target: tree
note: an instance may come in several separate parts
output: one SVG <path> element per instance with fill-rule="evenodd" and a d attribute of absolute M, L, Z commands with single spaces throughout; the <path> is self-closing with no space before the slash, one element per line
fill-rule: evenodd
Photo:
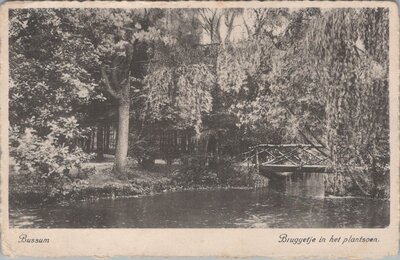
<path fill-rule="evenodd" d="M 143 26 L 152 14 L 156 23 L 159 11 L 149 12 L 145 10 L 93 9 L 38 9 L 15 11 L 16 15 L 12 17 L 11 35 L 12 45 L 12 73 L 13 85 L 19 86 L 11 93 L 16 101 L 11 104 L 12 117 L 20 125 L 26 124 L 35 126 L 45 136 L 48 132 L 47 122 L 64 114 L 81 114 L 80 120 L 84 121 L 85 112 L 80 110 L 81 104 L 86 106 L 96 98 L 100 100 L 105 100 L 99 93 L 104 92 L 105 98 L 114 100 L 119 110 L 119 128 L 115 166 L 115 171 L 120 174 L 124 171 L 127 155 L 129 124 L 129 109 L 131 101 L 130 89 L 136 87 L 131 84 L 135 79 L 138 69 L 134 65 L 134 53 L 143 51 L 135 49 L 137 43 L 157 37 L 158 30 Z M 39 101 L 40 96 L 31 99 L 28 95 L 34 95 L 36 91 L 45 91 L 43 101 Z M 31 103 L 38 100 L 40 105 Z"/>
<path fill-rule="evenodd" d="M 244 126 L 250 130 L 258 125 L 267 123 L 270 129 L 285 128 L 282 124 L 285 113 L 285 109 L 281 106 L 279 96 L 283 100 L 285 96 L 282 91 L 285 87 L 277 74 L 280 69 L 282 56 L 282 51 L 276 47 L 277 39 L 280 35 L 277 33 L 282 25 L 282 22 L 277 22 L 285 18 L 285 17 L 275 10 L 263 9 L 246 9 L 243 14 L 243 18 L 250 18 L 247 21 L 244 19 L 241 25 L 246 29 L 248 35 L 241 40 L 220 46 L 219 50 L 216 68 L 219 88 L 228 97 L 225 103 L 228 111 L 238 118 L 238 126 Z M 275 141 L 279 141 L 276 135 L 273 134 Z"/>
<path fill-rule="evenodd" d="M 209 42 L 212 43 L 221 43 L 222 39 L 220 32 L 221 21 L 222 19 L 222 14 L 221 10 L 217 9 L 212 9 L 206 8 L 208 9 L 199 9 L 199 11 L 198 11 L 201 23 L 200 23 L 202 27 L 208 36 L 209 38 Z"/>
<path fill-rule="evenodd" d="M 117 100 L 118 106 L 118 136 L 115 157 L 115 171 L 118 173 L 123 173 L 125 169 L 128 149 L 129 127 L 130 98 L 130 67 L 133 57 L 133 46 L 128 42 L 125 47 L 126 48 L 125 55 L 125 59 L 122 63 L 118 58 L 115 58 L 112 64 L 111 75 L 112 73 L 112 82 L 111 84 L 104 65 L 101 69 L 102 75 L 108 93 Z M 121 73 L 117 73 L 117 68 L 120 68 Z"/>
<path fill-rule="evenodd" d="M 388 11 L 382 8 L 366 8 L 364 9 L 340 9 L 327 12 L 312 24 L 304 42 L 304 50 L 308 53 L 310 58 L 309 63 L 316 72 L 318 81 L 323 87 L 324 94 L 327 98 L 326 103 L 326 109 L 328 137 L 332 157 L 336 165 L 350 167 L 356 165 L 367 165 L 365 179 L 356 179 L 357 175 L 348 170 L 344 172 L 355 180 L 366 195 L 379 196 L 380 190 L 388 175 L 389 155 L 388 133 L 389 129 L 388 92 Z"/>
<path fill-rule="evenodd" d="M 153 22 L 157 22 L 158 9 L 153 12 L 146 10 L 122 10 L 104 9 L 100 10 L 88 9 L 84 9 L 68 15 L 71 22 L 81 21 L 85 21 L 84 26 L 75 24 L 75 28 L 77 35 L 86 39 L 95 47 L 94 52 L 99 56 L 98 70 L 94 72 L 94 76 L 98 77 L 99 71 L 107 93 L 110 98 L 114 100 L 118 110 L 118 128 L 116 149 L 114 166 L 114 170 L 118 175 L 123 176 L 127 161 L 127 155 L 129 143 L 129 129 L 131 98 L 131 89 L 137 89 L 131 84 L 137 80 L 135 77 L 138 73 L 137 68 L 134 63 L 140 61 L 134 59 L 136 53 L 142 52 L 140 42 L 150 41 L 158 37 L 158 30 L 148 27 L 148 19 L 153 18 Z"/>
<path fill-rule="evenodd" d="M 264 122 L 280 134 L 282 141 L 296 140 L 300 134 L 304 141 L 322 144 L 331 150 L 329 156 L 337 170 L 334 193 L 343 195 L 344 189 L 342 176 L 349 176 L 364 193 L 373 196 L 380 193 L 388 175 L 388 85 L 387 81 L 388 19 L 384 9 L 334 10 L 323 12 L 317 9 L 302 9 L 290 12 L 283 10 L 251 9 L 245 11 L 245 16 L 254 17 L 243 22 L 249 37 L 241 42 L 222 47 L 218 56 L 218 83 L 222 90 L 230 96 L 230 101 L 235 100 L 229 110 L 238 116 L 241 124 L 254 126 L 258 123 Z M 355 165 L 367 165 L 366 174 L 353 174 Z M 275 135 L 271 140 L 280 140 Z"/>
<path fill-rule="evenodd" d="M 211 111 L 212 103 L 211 90 L 215 83 L 214 76 L 209 65 L 205 62 L 203 49 L 199 48 L 200 36 L 200 25 L 194 10 L 189 11 L 178 9 L 169 12 L 169 17 L 173 17 L 174 21 L 164 25 L 161 32 L 168 41 L 159 41 L 155 44 L 153 59 L 157 61 L 148 65 L 148 73 L 144 80 L 147 97 L 146 103 L 148 108 L 147 112 L 152 120 L 165 123 L 170 126 L 174 125 L 178 129 L 194 128 L 198 134 L 202 126 L 202 119 L 205 114 Z"/>

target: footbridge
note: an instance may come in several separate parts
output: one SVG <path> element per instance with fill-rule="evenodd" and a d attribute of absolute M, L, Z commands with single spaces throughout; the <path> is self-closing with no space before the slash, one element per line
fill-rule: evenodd
<path fill-rule="evenodd" d="M 305 144 L 260 144 L 255 146 L 250 147 L 248 151 L 242 154 L 243 158 L 242 165 L 246 165 L 250 167 L 255 167 L 259 174 L 269 177 L 272 175 L 283 175 L 286 173 L 305 173 L 309 172 L 326 173 L 331 173 L 330 160 L 331 162 L 325 147 L 321 145 Z"/>

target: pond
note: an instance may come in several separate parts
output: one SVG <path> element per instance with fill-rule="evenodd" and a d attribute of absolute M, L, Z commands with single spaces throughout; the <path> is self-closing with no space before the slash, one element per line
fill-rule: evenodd
<path fill-rule="evenodd" d="M 294 178 L 289 175 L 281 181 L 271 183 L 266 188 L 250 190 L 241 189 L 202 191 L 190 191 L 174 192 L 157 195 L 134 198 L 102 199 L 94 201 L 73 202 L 66 205 L 53 205 L 28 208 L 18 208 L 10 209 L 10 226 L 16 228 L 381 228 L 389 225 L 389 201 L 360 198 L 334 198 L 324 197 L 323 182 L 321 174 L 308 174 L 301 177 Z"/>

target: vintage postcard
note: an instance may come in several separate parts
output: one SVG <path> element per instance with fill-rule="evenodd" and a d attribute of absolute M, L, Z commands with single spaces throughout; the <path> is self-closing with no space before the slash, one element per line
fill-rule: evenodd
<path fill-rule="evenodd" d="M 109 2 L 15 1 L 0 6 L 1 61 L 1 250 L 7 256 L 123 256 L 328 257 L 374 258 L 397 254 L 399 230 L 399 15 L 396 2 L 378 1 L 164 2 Z"/>

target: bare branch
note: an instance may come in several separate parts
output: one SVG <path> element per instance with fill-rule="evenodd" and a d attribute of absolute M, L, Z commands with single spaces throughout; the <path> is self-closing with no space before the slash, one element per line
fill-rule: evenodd
<path fill-rule="evenodd" d="M 249 37 L 253 36 L 251 35 L 251 31 L 249 25 L 247 23 L 245 18 L 243 17 L 242 16 L 243 23 L 246 29 L 248 36 Z"/>
<path fill-rule="evenodd" d="M 233 11 L 233 12 L 225 14 L 225 24 L 227 28 L 227 33 L 224 41 L 227 42 L 229 41 L 231 34 L 234 28 L 234 21 L 237 15 L 237 12 Z"/>
<path fill-rule="evenodd" d="M 220 42 L 221 42 L 221 37 L 222 39 L 221 34 L 220 25 L 222 16 L 218 16 L 217 18 L 215 27 L 214 32 L 217 38 L 217 41 Z"/>

